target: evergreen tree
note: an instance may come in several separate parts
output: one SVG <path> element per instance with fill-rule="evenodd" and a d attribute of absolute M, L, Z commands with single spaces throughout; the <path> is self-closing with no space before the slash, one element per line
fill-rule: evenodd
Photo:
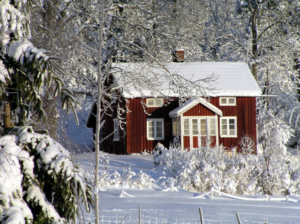
<path fill-rule="evenodd" d="M 36 115 L 38 119 L 47 118 L 44 106 L 44 101 L 50 99 L 49 90 L 51 90 L 51 95 L 55 97 L 59 95 L 64 108 L 74 110 L 74 106 L 77 102 L 72 93 L 65 85 L 63 75 L 63 71 L 57 62 L 58 58 L 52 57 L 48 51 L 34 47 L 29 40 L 31 38 L 30 29 L 30 12 L 32 8 L 36 3 L 30 0 L 21 2 L 5 0 L 0 3 L 1 11 L 1 18 L 2 24 L 0 32 L 1 34 L 1 52 L 0 59 L 3 63 L 8 73 L 6 81 L 2 86 L 2 100 L 5 101 L 5 118 L 4 127 L 8 128 L 14 125 L 11 121 L 10 117 L 11 113 L 10 109 L 15 110 L 17 118 L 16 125 L 25 125 L 31 122 L 31 116 Z M 43 99 L 48 94 L 48 98 Z"/>
<path fill-rule="evenodd" d="M 80 214 L 80 204 L 84 205 L 88 212 L 93 202 L 91 194 L 91 188 L 84 176 L 78 168 L 72 161 L 70 157 L 70 153 L 54 140 L 50 137 L 44 134 L 35 133 L 30 126 L 16 129 L 14 134 L 3 136 L 0 140 L 1 153 L 0 160 L 0 178 L 3 180 L 0 184 L 1 189 L 3 189 L 0 193 L 1 198 L 5 198 L 0 205 L 0 223 L 24 223 L 28 224 L 33 223 L 66 223 L 71 221 L 75 222 L 76 216 Z"/>

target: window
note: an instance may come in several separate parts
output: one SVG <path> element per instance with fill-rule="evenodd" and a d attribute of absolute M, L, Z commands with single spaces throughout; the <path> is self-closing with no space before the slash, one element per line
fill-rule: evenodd
<path fill-rule="evenodd" d="M 236 98 L 234 97 L 220 97 L 220 105 L 223 106 L 235 106 L 236 104 Z"/>
<path fill-rule="evenodd" d="M 206 135 L 207 133 L 207 128 L 206 119 L 200 119 L 200 131 L 201 135 Z"/>
<path fill-rule="evenodd" d="M 198 119 L 192 119 L 192 135 L 198 135 Z"/>
<path fill-rule="evenodd" d="M 147 139 L 150 140 L 163 140 L 164 138 L 164 120 L 162 119 L 147 119 Z"/>
<path fill-rule="evenodd" d="M 177 136 L 181 135 L 181 130 L 180 117 L 176 117 L 178 118 L 173 118 L 172 121 L 172 130 L 173 136 Z"/>
<path fill-rule="evenodd" d="M 214 136 L 215 134 L 216 136 L 216 119 L 215 118 L 211 118 L 209 119 L 210 125 L 210 135 Z"/>
<path fill-rule="evenodd" d="M 148 98 L 147 97 L 146 102 L 147 107 L 161 107 L 163 104 L 163 98 Z"/>
<path fill-rule="evenodd" d="M 201 136 L 206 136 L 207 134 L 211 136 L 215 136 L 216 134 L 216 121 L 215 117 L 209 117 L 205 118 L 193 118 L 191 119 L 192 125 L 192 135 L 199 135 L 199 132 Z"/>
<path fill-rule="evenodd" d="M 114 137 L 113 141 L 119 141 L 120 139 L 119 124 L 118 120 L 116 117 L 114 120 L 113 118 L 114 126 Z"/>
<path fill-rule="evenodd" d="M 221 137 L 237 137 L 237 132 L 236 117 L 222 117 L 220 118 L 221 130 Z"/>
<path fill-rule="evenodd" d="M 184 119 L 184 135 L 187 136 L 189 135 L 189 119 Z"/>

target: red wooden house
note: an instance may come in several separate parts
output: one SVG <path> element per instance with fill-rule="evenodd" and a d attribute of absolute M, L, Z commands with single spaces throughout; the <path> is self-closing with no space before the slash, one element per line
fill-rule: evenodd
<path fill-rule="evenodd" d="M 228 148 L 238 147 L 243 136 L 250 136 L 256 144 L 257 133 L 256 126 L 256 97 L 261 96 L 261 92 L 259 87 L 252 75 L 247 64 L 240 62 L 181 62 L 179 63 L 169 63 L 170 67 L 180 75 L 190 80 L 203 78 L 213 73 L 219 76 L 215 84 L 215 89 L 208 98 L 204 98 L 200 97 L 188 100 L 184 105 L 179 105 L 178 95 L 169 93 L 168 97 L 172 97 L 172 101 L 168 101 L 158 96 L 153 97 L 146 91 L 133 92 L 135 90 L 123 88 L 119 93 L 126 100 L 127 108 L 124 100 L 122 106 L 132 112 L 125 113 L 124 122 L 126 122 L 123 129 L 119 129 L 116 109 L 111 116 L 106 116 L 106 120 L 105 125 L 101 131 L 102 138 L 110 134 L 115 130 L 114 134 L 105 140 L 102 145 L 102 150 L 112 153 L 130 154 L 131 153 L 139 153 L 145 150 L 152 151 L 159 141 L 167 147 L 177 137 L 183 148 L 195 148 L 205 144 L 208 135 L 214 145 L 222 145 Z M 95 134 L 95 118 L 91 114 L 88 119 L 87 127 L 93 128 Z M 126 63 L 121 63 L 123 67 L 130 66 Z M 92 110 L 96 112 L 95 105 Z"/>

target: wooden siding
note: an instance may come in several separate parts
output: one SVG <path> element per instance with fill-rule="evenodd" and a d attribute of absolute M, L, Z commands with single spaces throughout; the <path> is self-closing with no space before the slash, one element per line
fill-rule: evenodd
<path fill-rule="evenodd" d="M 127 106 L 130 112 L 126 114 L 126 120 L 127 124 L 126 129 L 127 153 L 137 153 L 141 152 L 145 150 L 152 151 L 159 141 L 161 143 L 167 148 L 172 140 L 172 120 L 169 116 L 169 112 L 179 106 L 177 101 L 172 101 L 167 104 L 161 107 L 145 108 L 147 115 L 145 112 L 141 102 L 143 100 L 145 103 L 146 99 L 138 98 L 133 99 L 128 99 L 129 102 Z M 147 140 L 147 132 L 146 128 L 147 122 L 147 118 L 164 118 L 164 140 Z"/>
<path fill-rule="evenodd" d="M 130 112 L 123 115 L 126 117 L 126 124 L 124 127 L 124 131 L 120 130 L 120 141 L 113 141 L 113 134 L 100 146 L 107 152 L 121 154 L 139 153 L 145 150 L 152 151 L 157 144 L 159 142 L 168 147 L 173 138 L 172 133 L 172 120 L 169 116 L 169 112 L 179 106 L 177 100 L 172 101 L 166 106 L 154 108 L 145 108 L 146 112 L 151 115 L 146 114 L 142 105 L 141 101 L 146 99 L 137 98 L 128 100 L 127 106 Z M 236 97 L 236 106 L 219 106 L 219 97 L 211 97 L 209 102 L 218 108 L 223 111 L 223 116 L 232 116 L 237 117 L 237 138 L 221 138 L 219 134 L 219 144 L 229 148 L 238 146 L 243 136 L 249 136 L 256 142 L 256 99 L 253 97 Z M 147 132 L 146 128 L 147 122 L 147 118 L 164 118 L 164 140 L 147 140 Z M 214 116 L 215 113 L 201 104 L 198 104 L 183 114 L 183 116 Z M 116 109 L 111 116 L 106 115 L 106 122 L 102 132 L 104 137 L 112 133 L 113 129 L 113 120 L 116 116 Z M 189 136 L 184 136 L 184 148 L 189 148 L 190 146 Z M 95 120 L 88 121 L 91 127 L 91 123 L 95 134 Z M 220 118 L 218 115 L 218 129 L 220 134 Z M 195 137 L 193 140 L 194 145 L 199 144 Z M 125 110 L 125 101 L 123 101 L 122 106 Z M 213 142 L 215 145 L 216 139 L 214 136 Z M 93 112 L 96 112 L 93 107 Z"/>
<path fill-rule="evenodd" d="M 242 137 L 247 136 L 251 137 L 254 141 L 256 146 L 257 141 L 256 136 L 257 136 L 256 123 L 256 99 L 253 97 L 236 97 L 236 106 L 220 106 L 219 97 L 210 97 L 209 102 L 218 108 L 223 112 L 223 117 L 230 116 L 237 117 L 237 136 L 239 137 L 233 138 L 222 138 L 219 134 L 219 144 L 224 146 L 229 149 L 236 146 L 238 147 Z M 215 115 L 214 112 L 207 108 L 201 104 L 198 104 L 183 114 L 186 116 L 211 116 Z M 186 141 L 189 141 L 189 137 L 187 135 L 184 139 L 184 147 L 187 147 Z M 220 118 L 218 115 L 218 129 L 220 134 Z M 196 144 L 196 140 L 193 139 L 194 144 Z"/>
<path fill-rule="evenodd" d="M 256 99 L 253 97 L 237 97 L 236 100 L 236 106 L 218 106 L 223 112 L 223 116 L 233 116 L 237 117 L 237 138 L 220 138 L 220 144 L 228 148 L 231 148 L 236 146 L 239 147 L 239 144 L 243 137 L 246 136 L 251 137 L 254 141 L 256 146 L 257 142 L 257 138 L 256 140 L 257 135 L 256 124 Z M 219 125 L 219 129 L 220 131 L 220 127 Z"/>

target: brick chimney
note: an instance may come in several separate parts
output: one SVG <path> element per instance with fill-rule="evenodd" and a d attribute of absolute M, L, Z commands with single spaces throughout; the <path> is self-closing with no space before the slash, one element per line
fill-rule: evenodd
<path fill-rule="evenodd" d="M 182 49 L 176 49 L 172 51 L 173 62 L 184 62 L 184 50 Z"/>

